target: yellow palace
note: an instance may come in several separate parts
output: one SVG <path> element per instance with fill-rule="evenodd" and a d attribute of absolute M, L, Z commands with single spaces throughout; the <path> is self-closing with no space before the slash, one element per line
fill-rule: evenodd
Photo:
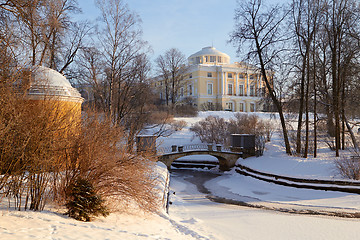
<path fill-rule="evenodd" d="M 191 97 L 195 106 L 200 110 L 204 109 L 204 106 L 219 106 L 224 110 L 240 112 L 253 112 L 263 110 L 263 105 L 261 101 L 265 93 L 265 84 L 260 73 L 260 69 L 248 64 L 241 62 L 230 63 L 230 56 L 217 50 L 213 47 L 206 47 L 188 57 L 188 67 L 178 91 L 178 101 Z M 157 84 L 161 99 L 164 95 L 163 93 L 162 84 Z"/>

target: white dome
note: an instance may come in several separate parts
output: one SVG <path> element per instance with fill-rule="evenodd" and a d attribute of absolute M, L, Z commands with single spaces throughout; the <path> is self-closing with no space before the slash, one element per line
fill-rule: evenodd
<path fill-rule="evenodd" d="M 76 89 L 72 87 L 70 83 L 65 76 L 54 70 L 46 67 L 41 66 L 37 66 L 32 68 L 32 81 L 30 84 L 30 88 L 28 94 L 29 98 L 34 98 L 42 96 L 52 96 L 61 98 L 61 100 L 80 102 L 83 102 L 81 95 Z"/>
<path fill-rule="evenodd" d="M 215 56 L 222 56 L 227 58 L 230 59 L 230 56 L 217 50 L 215 49 L 217 48 L 211 47 L 203 47 L 205 48 L 201 48 L 203 49 L 191 55 L 189 58 L 193 58 L 193 57 L 209 55 L 210 57 L 210 55 Z"/>
<path fill-rule="evenodd" d="M 188 59 L 189 64 L 213 64 L 218 65 L 229 64 L 230 62 L 230 56 L 217 50 L 213 47 L 205 47 L 200 51 L 199 51 L 191 55 Z"/>

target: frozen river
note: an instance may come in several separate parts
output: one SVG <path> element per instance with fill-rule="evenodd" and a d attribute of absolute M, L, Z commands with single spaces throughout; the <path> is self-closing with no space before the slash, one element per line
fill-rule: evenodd
<path fill-rule="evenodd" d="M 172 170 L 171 177 L 171 190 L 170 199 L 172 203 L 169 208 L 169 212 L 170 218 L 182 225 L 182 232 L 186 234 L 191 239 L 282 239 L 357 239 L 359 235 L 357 230 L 360 226 L 360 221 L 357 219 L 347 219 L 331 217 L 304 215 L 300 215 L 263 210 L 214 202 L 207 198 L 208 191 L 204 186 L 204 182 L 214 179 L 219 176 L 217 172 L 180 169 Z"/>

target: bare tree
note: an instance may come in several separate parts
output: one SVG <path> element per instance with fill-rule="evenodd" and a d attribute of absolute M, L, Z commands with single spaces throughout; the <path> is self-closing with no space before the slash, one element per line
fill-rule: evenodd
<path fill-rule="evenodd" d="M 300 66 L 298 66 L 300 77 L 300 92 L 298 122 L 296 144 L 296 152 L 300 154 L 301 148 L 302 119 L 303 115 L 304 109 L 305 106 L 306 120 L 306 139 L 305 144 L 304 157 L 307 157 L 309 133 L 309 119 L 308 115 L 309 109 L 309 95 L 310 73 L 310 55 L 312 47 L 314 44 L 314 40 L 315 34 L 318 28 L 320 15 L 321 15 L 321 6 L 318 1 L 306 0 L 293 0 L 291 8 L 293 28 L 295 38 L 296 52 L 299 57 Z"/>
<path fill-rule="evenodd" d="M 86 47 L 82 47 L 80 57 L 78 63 L 82 78 L 82 83 L 90 87 L 94 98 L 94 104 L 98 109 L 110 115 L 114 124 L 124 127 L 127 133 L 127 142 L 129 151 L 133 149 L 134 139 L 136 135 L 143 131 L 148 130 L 159 124 L 163 126 L 169 121 L 170 115 L 157 114 L 158 109 L 154 105 L 155 99 L 150 88 L 150 82 L 148 78 L 148 74 L 150 70 L 150 62 L 147 55 L 150 50 L 146 42 L 142 40 L 142 34 L 139 17 L 126 6 L 122 1 L 108 0 L 100 0 L 97 2 L 102 14 L 102 19 L 104 23 L 97 32 L 98 38 L 94 40 L 90 46 Z M 164 116 L 166 119 L 159 119 L 159 116 Z M 157 134 L 164 131 L 160 130 Z"/>
<path fill-rule="evenodd" d="M 155 61 L 157 65 L 160 76 L 164 82 L 165 94 L 166 105 L 169 105 L 170 102 L 173 109 L 178 100 L 180 87 L 184 78 L 184 74 L 186 70 L 186 59 L 185 55 L 175 48 L 171 48 L 164 53 L 164 55 L 160 55 Z"/>
<path fill-rule="evenodd" d="M 146 44 L 141 38 L 142 32 L 139 24 L 140 20 L 138 16 L 129 10 L 126 4 L 121 1 L 109 0 L 98 0 L 97 4 L 101 11 L 104 28 L 99 31 L 99 38 L 104 60 L 108 90 L 108 95 L 106 100 L 107 110 L 111 115 L 114 122 L 119 122 L 128 113 L 127 106 L 123 105 L 122 100 L 127 97 L 130 99 L 135 83 L 144 81 L 144 75 L 136 73 L 138 67 L 135 63 L 144 58 L 141 56 L 148 51 Z"/>
<path fill-rule="evenodd" d="M 18 53 L 23 59 L 23 64 L 40 65 L 45 65 L 56 70 L 63 72 L 72 62 L 86 33 L 86 29 L 84 26 L 80 27 L 71 20 L 71 15 L 80 12 L 76 0 L 14 0 L 8 0 L 0 5 L 0 10 L 4 11 L 8 13 L 7 17 L 12 20 L 14 31 L 11 31 L 17 36 L 17 40 L 23 47 Z"/>
<path fill-rule="evenodd" d="M 83 91 L 87 91 L 88 100 L 85 104 L 90 106 L 98 110 L 103 110 L 107 109 L 107 103 L 108 89 L 106 86 L 105 76 L 104 69 L 105 68 L 103 56 L 99 50 L 94 46 L 88 46 L 81 49 L 79 57 L 77 60 L 77 65 L 79 69 L 79 82 L 82 87 Z"/>
<path fill-rule="evenodd" d="M 270 96 L 278 111 L 281 122 L 286 151 L 287 154 L 291 154 L 291 150 L 281 103 L 278 99 L 272 85 L 267 72 L 266 69 L 275 59 L 284 48 L 275 45 L 287 40 L 286 39 L 281 31 L 282 23 L 287 14 L 282 12 L 281 8 L 277 6 L 267 9 L 261 0 L 250 0 L 246 1 L 238 2 L 238 7 L 235 13 L 235 28 L 231 35 L 231 42 L 238 45 L 238 50 L 240 53 L 242 47 L 247 43 L 250 43 L 250 50 L 249 55 L 257 57 L 261 72 Z"/>
<path fill-rule="evenodd" d="M 358 23 L 359 17 L 359 10 L 355 1 L 349 0 L 329 0 L 324 3 L 327 9 L 325 16 L 324 33 L 326 34 L 329 48 L 329 52 L 331 64 L 332 100 L 332 107 L 334 115 L 335 125 L 335 146 L 336 156 L 339 156 L 339 150 L 341 147 L 341 132 L 340 119 L 342 114 L 343 123 L 345 120 L 345 115 L 341 107 L 345 105 L 341 101 L 341 96 L 345 96 L 345 89 L 346 81 L 349 77 L 349 64 L 356 58 L 359 47 L 357 37 L 354 36 L 359 36 L 359 27 Z M 350 44 L 355 41 L 356 44 Z"/>

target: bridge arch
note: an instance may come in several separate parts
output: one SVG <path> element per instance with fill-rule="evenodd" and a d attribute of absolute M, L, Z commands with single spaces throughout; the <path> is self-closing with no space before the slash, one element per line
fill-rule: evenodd
<path fill-rule="evenodd" d="M 222 170 L 230 170 L 233 166 L 234 168 L 236 161 L 243 155 L 240 153 L 225 152 L 209 151 L 188 151 L 186 152 L 180 152 L 164 154 L 160 156 L 159 157 L 159 161 L 163 162 L 169 169 L 171 168 L 171 164 L 177 159 L 185 156 L 196 155 L 209 155 L 213 156 L 217 158 L 219 162 L 219 168 Z"/>

